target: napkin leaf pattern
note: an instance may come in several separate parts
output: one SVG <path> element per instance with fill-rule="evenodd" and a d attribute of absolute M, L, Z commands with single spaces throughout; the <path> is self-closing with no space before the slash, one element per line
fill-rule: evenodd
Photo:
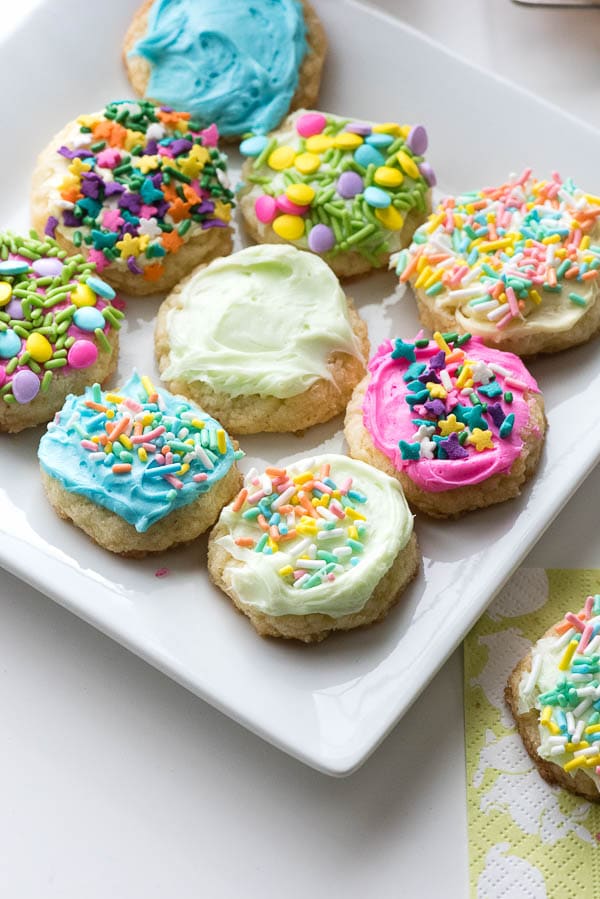
<path fill-rule="evenodd" d="M 538 638 L 568 610 L 579 611 L 587 594 L 600 592 L 600 570 L 571 570 L 524 568 L 518 570 L 464 641 L 464 687 L 470 875 L 472 899 L 563 899 L 576 896 L 580 899 L 600 899 L 600 807 L 545 783 L 525 750 L 503 697 L 505 684 L 512 669 Z"/>

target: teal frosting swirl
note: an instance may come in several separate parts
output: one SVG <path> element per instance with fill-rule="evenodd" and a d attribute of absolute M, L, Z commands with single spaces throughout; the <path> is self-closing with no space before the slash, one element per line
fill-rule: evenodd
<path fill-rule="evenodd" d="M 129 54 L 143 56 L 151 65 L 151 75 L 146 91 L 147 96 L 191 113 L 204 126 L 215 123 L 223 135 L 239 135 L 249 131 L 264 132 L 274 129 L 287 113 L 298 83 L 300 65 L 308 49 L 303 11 L 298 0 L 155 0 L 149 14 L 147 32 Z"/>
<path fill-rule="evenodd" d="M 122 517 L 142 533 L 176 509 L 191 503 L 227 474 L 236 456 L 230 440 L 218 422 L 184 399 L 160 389 L 149 395 L 137 371 L 119 391 L 106 394 L 97 384 L 87 388 L 82 396 L 70 395 L 41 440 L 38 455 L 41 467 L 68 491 L 85 497 Z M 99 444 L 97 453 L 89 447 L 95 437 L 106 438 L 107 430 L 115 427 L 123 416 L 144 421 L 143 434 L 148 436 L 145 444 L 155 446 L 155 451 L 139 454 L 140 442 L 128 447 L 115 438 L 112 452 L 105 453 Z M 168 444 L 174 458 L 162 466 L 169 479 L 159 473 L 162 448 Z M 132 465 L 129 472 L 113 473 L 115 465 Z M 97 407 L 105 407 L 109 415 Z"/>

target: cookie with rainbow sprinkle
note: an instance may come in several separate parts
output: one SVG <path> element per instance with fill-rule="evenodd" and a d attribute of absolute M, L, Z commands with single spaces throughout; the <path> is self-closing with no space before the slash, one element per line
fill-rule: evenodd
<path fill-rule="evenodd" d="M 117 303 L 114 290 L 96 274 L 94 264 L 86 261 L 80 253 L 70 257 L 52 238 L 40 239 L 34 230 L 27 239 L 8 231 L 0 234 L 0 431 L 16 432 L 48 421 L 61 406 L 69 393 L 81 391 L 87 384 L 108 379 L 116 367 L 118 352 L 118 334 L 124 313 L 112 303 Z"/>
<path fill-rule="evenodd" d="M 255 0 L 251 3 L 225 3 L 217 0 L 145 0 L 130 25 L 124 42 L 124 60 L 128 76 L 136 93 L 190 111 L 195 119 L 205 125 L 215 123 L 224 137 L 234 138 L 252 131 L 267 132 L 277 127 L 290 110 L 316 103 L 327 45 L 325 32 L 315 11 L 306 0 Z"/>
<path fill-rule="evenodd" d="M 227 186 L 225 157 L 217 148 L 218 132 L 214 125 L 204 129 L 186 113 L 145 101 L 114 101 L 101 112 L 81 116 L 54 137 L 39 157 L 33 177 L 31 202 L 33 223 L 38 230 L 54 238 L 67 252 L 83 253 L 110 284 L 133 295 L 145 295 L 169 289 L 196 266 L 231 251 L 232 194 Z"/>
<path fill-rule="evenodd" d="M 242 455 L 220 424 L 186 399 L 155 388 L 149 378 L 136 373 L 117 391 L 103 391 L 98 383 L 88 388 L 82 396 L 70 395 L 41 440 L 38 452 L 43 484 L 49 500 L 58 515 L 80 528 L 101 546 L 122 556 L 138 557 L 194 540 L 215 522 L 221 509 L 238 491 L 241 480 L 235 461 Z"/>
<path fill-rule="evenodd" d="M 188 396 L 220 420 L 234 434 L 299 431 L 343 413 L 357 383 L 363 378 L 369 351 L 367 327 L 345 295 L 336 276 L 323 260 L 312 254 L 282 245 L 252 246 L 196 270 L 173 291 L 160 308 L 156 321 L 155 348 L 161 377 L 171 391 Z"/>
<path fill-rule="evenodd" d="M 255 468 L 246 476 L 243 487 L 233 502 L 224 508 L 210 537 L 208 559 L 210 577 L 249 619 L 260 636 L 273 636 L 317 643 L 336 630 L 350 630 L 385 618 L 417 571 L 420 557 L 413 528 L 413 519 L 398 483 L 372 467 L 342 455 L 324 454 L 285 466 L 270 466 L 260 475 Z"/>
<path fill-rule="evenodd" d="M 539 180 L 527 169 L 521 176 L 494 187 L 446 198 L 437 206 L 427 222 L 416 231 L 411 246 L 391 259 L 401 282 L 410 282 L 415 291 L 421 322 L 431 330 L 469 332 L 481 337 L 487 344 L 522 355 L 556 351 L 585 342 L 600 329 L 599 271 L 600 267 L 600 198 L 581 191 L 570 178 L 563 182 L 556 172 L 547 180 Z"/>
<path fill-rule="evenodd" d="M 248 233 L 258 242 L 286 242 L 320 255 L 340 277 L 356 275 L 387 265 L 390 255 L 408 244 L 415 230 L 425 219 L 431 207 L 430 187 L 435 184 L 435 174 L 422 155 L 427 147 L 427 134 L 423 127 L 392 123 L 374 124 L 314 111 L 301 110 L 288 117 L 281 129 L 268 135 L 254 135 L 243 141 L 239 149 L 246 158 L 242 172 L 244 184 L 239 194 L 239 203 Z"/>
<path fill-rule="evenodd" d="M 433 339 L 384 341 L 369 364 L 369 373 L 356 389 L 347 410 L 345 432 L 351 455 L 374 465 L 399 480 L 410 503 L 428 515 L 439 518 L 454 516 L 517 496 L 538 465 L 546 426 L 543 398 L 534 379 L 517 356 L 485 346 L 480 339 L 455 333 L 435 334 Z"/>
<path fill-rule="evenodd" d="M 542 777 L 551 784 L 560 786 L 591 801 L 600 802 L 600 594 L 587 596 L 583 608 L 576 614 L 569 610 L 561 620 L 542 636 L 511 673 L 505 692 L 505 698 L 511 710 L 524 745 Z"/>

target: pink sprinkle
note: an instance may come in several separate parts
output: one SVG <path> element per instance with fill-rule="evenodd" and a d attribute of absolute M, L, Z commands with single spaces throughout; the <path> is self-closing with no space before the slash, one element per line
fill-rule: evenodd
<path fill-rule="evenodd" d="M 295 580 L 299 579 L 301 577 L 306 573 L 304 570 L 298 569 L 293 572 L 293 576 Z"/>
<path fill-rule="evenodd" d="M 172 452 L 169 452 L 165 454 L 165 464 L 169 465 L 173 463 L 173 461 L 174 457 Z"/>
<path fill-rule="evenodd" d="M 308 212 L 310 207 L 306 205 L 298 205 L 294 203 L 284 194 L 276 197 L 276 206 L 282 213 L 301 216 Z"/>
<path fill-rule="evenodd" d="M 98 154 L 97 160 L 97 164 L 99 167 L 112 169 L 116 167 L 121 160 L 121 154 L 119 150 L 114 148 L 106 148 Z"/>
<path fill-rule="evenodd" d="M 593 611 L 594 597 L 590 594 L 586 599 L 584 606 L 585 613 L 587 618 L 591 617 Z"/>
<path fill-rule="evenodd" d="M 102 225 L 109 230 L 115 231 L 123 224 L 124 220 L 120 214 L 120 209 L 106 209 L 103 214 L 102 221 Z"/>
<path fill-rule="evenodd" d="M 164 479 L 168 481 L 168 483 L 172 486 L 177 489 L 182 489 L 184 485 L 183 482 L 173 475 L 169 474 L 164 475 Z"/>
<path fill-rule="evenodd" d="M 512 377 L 506 377 L 505 382 L 506 386 L 514 388 L 523 391 L 528 389 L 528 385 L 524 382 Z"/>
<path fill-rule="evenodd" d="M 168 147 L 163 145 L 159 145 L 158 150 L 158 154 L 162 156 L 169 157 L 173 158 L 173 154 L 172 152 Z"/>
<path fill-rule="evenodd" d="M 277 205 L 275 199 L 269 195 L 263 194 L 255 200 L 255 213 L 258 219 L 263 223 L 268 224 L 273 221 L 277 214 Z"/>
<path fill-rule="evenodd" d="M 203 482 L 207 480 L 208 476 L 206 473 L 200 473 L 192 476 L 192 479 L 197 482 Z"/>
<path fill-rule="evenodd" d="M 125 397 L 122 402 L 127 408 L 136 413 L 142 411 L 143 407 L 138 403 L 131 399 L 132 398 Z"/>
<path fill-rule="evenodd" d="M 157 448 L 154 444 L 145 442 L 143 444 L 142 442 L 142 447 L 148 452 L 152 453 L 156 453 L 157 452 Z"/>
<path fill-rule="evenodd" d="M 160 425 L 153 430 L 142 435 L 135 435 L 131 437 L 132 444 L 143 444 L 154 439 L 159 436 L 167 430 L 163 425 Z"/>
<path fill-rule="evenodd" d="M 264 490 L 261 490 L 247 497 L 247 502 L 251 504 L 255 504 L 266 495 Z"/>
<path fill-rule="evenodd" d="M 572 612 L 569 612 L 564 615 L 566 621 L 567 621 L 574 627 L 581 632 L 583 632 L 585 627 L 582 621 Z"/>
<path fill-rule="evenodd" d="M 329 509 L 337 518 L 342 519 L 345 517 L 345 513 L 343 509 L 337 502 L 338 501 L 333 500 L 328 507 Z"/>
<path fill-rule="evenodd" d="M 98 445 L 92 441 L 86 439 L 82 439 L 80 445 L 84 448 L 90 451 L 94 451 L 94 452 L 98 450 Z"/>
<path fill-rule="evenodd" d="M 124 311 L 126 308 L 126 302 L 118 296 L 112 299 L 111 303 L 113 307 L 119 309 L 117 310 Z M 88 253 L 88 260 L 89 258 L 89 251 Z"/>
<path fill-rule="evenodd" d="M 593 633 L 594 628 L 592 624 L 587 624 L 584 629 L 576 651 L 580 654 L 582 654 L 589 643 Z"/>
<path fill-rule="evenodd" d="M 102 251 L 92 248 L 87 251 L 87 261 L 95 263 L 96 267 L 98 273 L 102 272 L 110 263 Z"/>
<path fill-rule="evenodd" d="M 353 478 L 349 477 L 343 483 L 340 487 L 340 493 L 343 495 L 347 494 L 352 485 L 352 479 Z"/>
<path fill-rule="evenodd" d="M 170 573 L 170 569 L 169 569 L 165 567 L 161 568 L 158 568 L 155 572 L 155 577 L 160 578 L 167 577 Z"/>
<path fill-rule="evenodd" d="M 332 489 L 320 481 L 315 480 L 314 482 L 314 486 L 319 490 L 330 495 L 333 493 Z"/>
<path fill-rule="evenodd" d="M 203 144 L 208 147 L 216 147 L 219 138 L 219 134 L 217 126 L 213 123 L 205 129 L 200 132 L 200 136 L 202 137 Z"/>
<path fill-rule="evenodd" d="M 321 133 L 326 126 L 327 122 L 325 116 L 319 113 L 306 113 L 298 118 L 296 122 L 296 130 L 302 137 L 307 138 Z"/>
<path fill-rule="evenodd" d="M 155 206 L 147 205 L 142 205 L 140 212 L 140 217 L 145 219 L 149 219 L 155 215 L 157 210 Z"/>
<path fill-rule="evenodd" d="M 519 314 L 519 309 L 516 296 L 512 287 L 508 286 L 506 289 L 506 295 L 513 317 L 517 317 Z"/>

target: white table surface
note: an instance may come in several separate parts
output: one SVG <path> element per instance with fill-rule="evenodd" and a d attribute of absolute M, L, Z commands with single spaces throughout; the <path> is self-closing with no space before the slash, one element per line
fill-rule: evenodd
<path fill-rule="evenodd" d="M 455 653 L 405 718 L 364 767 L 347 780 L 334 780 L 312 771 L 265 744 L 31 588 L 0 571 L 0 895 L 16 899 L 121 899 L 231 899 L 235 897 L 285 898 L 460 897 L 467 895 L 467 849 L 462 700 L 462 650 Z M 600 127 L 600 81 L 597 52 L 600 10 L 551 10 L 514 5 L 507 0 L 377 0 L 379 5 L 471 60 L 517 82 Z M 600 493 L 600 468 L 589 478 L 530 555 L 528 564 L 551 567 L 600 567 L 596 498 Z M 428 750 L 443 734 L 433 765 L 427 760 Z"/>

